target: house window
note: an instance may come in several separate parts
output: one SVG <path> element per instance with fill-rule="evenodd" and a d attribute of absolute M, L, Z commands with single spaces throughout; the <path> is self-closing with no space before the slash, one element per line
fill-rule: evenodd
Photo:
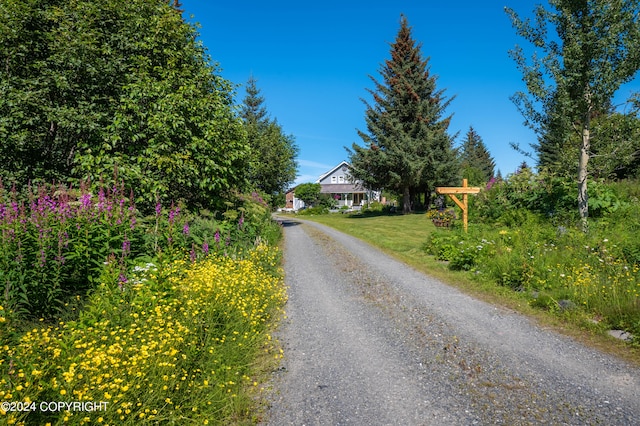
<path fill-rule="evenodd" d="M 344 176 L 339 176 L 338 181 L 339 179 L 339 183 L 344 183 Z"/>
<path fill-rule="evenodd" d="M 337 178 L 336 176 L 332 176 L 331 179 L 331 183 L 334 184 L 337 182 Z"/>

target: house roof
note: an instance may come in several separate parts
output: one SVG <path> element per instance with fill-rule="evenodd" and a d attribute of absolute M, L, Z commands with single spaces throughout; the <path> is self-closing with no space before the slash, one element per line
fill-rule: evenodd
<path fill-rule="evenodd" d="M 360 183 L 349 183 L 345 184 L 321 184 L 321 193 L 356 193 L 360 192 L 364 193 L 365 191 Z"/>
<path fill-rule="evenodd" d="M 343 166 L 348 168 L 349 169 L 351 168 L 350 164 L 345 161 L 343 161 L 337 165 L 327 172 L 321 175 L 316 182 L 316 183 L 320 183 L 324 178 L 330 175 Z"/>

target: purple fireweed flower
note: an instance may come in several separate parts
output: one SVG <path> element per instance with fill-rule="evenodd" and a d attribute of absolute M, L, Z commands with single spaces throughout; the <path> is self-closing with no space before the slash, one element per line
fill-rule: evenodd
<path fill-rule="evenodd" d="M 68 234 L 65 230 L 65 232 L 59 232 L 58 235 L 58 248 L 60 249 L 63 247 L 67 247 L 69 243 L 68 238 Z"/>
<path fill-rule="evenodd" d="M 136 206 L 132 205 L 128 207 L 130 222 L 130 229 L 134 229 L 136 224 L 135 207 Z"/>
<path fill-rule="evenodd" d="M 202 251 L 206 254 L 210 253 L 209 252 L 209 246 L 206 240 L 205 240 L 202 246 Z"/>
<path fill-rule="evenodd" d="M 155 207 L 155 210 L 156 216 L 160 216 L 161 212 L 162 206 L 160 202 L 158 202 Z"/>
<path fill-rule="evenodd" d="M 241 229 L 243 228 L 244 220 L 244 215 L 241 215 L 241 216 L 238 223 L 238 228 Z"/>
<path fill-rule="evenodd" d="M 118 280 L 119 281 L 118 286 L 118 288 L 122 291 L 124 291 L 124 284 L 128 282 L 128 280 L 125 274 L 124 273 L 120 273 Z"/>
<path fill-rule="evenodd" d="M 126 238 L 126 236 L 122 244 L 122 252 L 123 256 L 127 256 L 130 253 L 131 249 L 131 241 Z"/>
<path fill-rule="evenodd" d="M 106 199 L 105 193 L 103 188 L 102 187 L 99 189 L 98 198 L 98 209 L 101 210 L 105 207 L 104 206 Z"/>
<path fill-rule="evenodd" d="M 220 239 L 220 233 L 219 229 L 217 230 L 216 231 L 216 232 L 214 236 L 214 239 L 216 243 L 219 243 Z"/>
<path fill-rule="evenodd" d="M 44 266 L 46 263 L 46 255 L 44 249 L 42 249 L 40 250 L 39 267 L 44 267 Z"/>
<path fill-rule="evenodd" d="M 195 244 L 192 243 L 192 249 L 190 251 L 190 259 L 192 263 L 195 262 L 196 259 Z"/>
<path fill-rule="evenodd" d="M 488 182 L 486 186 L 486 190 L 489 190 L 494 185 L 496 181 L 495 177 L 492 177 Z"/>
<path fill-rule="evenodd" d="M 189 235 L 190 230 L 188 222 L 186 223 L 185 224 L 183 228 L 183 234 L 185 235 Z"/>
<path fill-rule="evenodd" d="M 91 202 L 92 194 L 88 193 L 86 193 L 81 196 L 81 200 L 82 208 L 85 210 L 89 209 L 91 206 Z"/>

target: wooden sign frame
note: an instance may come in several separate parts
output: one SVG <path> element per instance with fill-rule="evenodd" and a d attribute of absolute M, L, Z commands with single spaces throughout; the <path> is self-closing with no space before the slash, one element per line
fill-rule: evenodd
<path fill-rule="evenodd" d="M 468 226 L 468 194 L 476 194 L 480 192 L 481 188 L 477 187 L 468 187 L 468 180 L 463 178 L 463 183 L 462 187 L 436 187 L 436 193 L 438 194 L 447 195 L 462 209 L 463 213 L 463 223 L 465 232 L 467 232 Z M 455 196 L 458 194 L 462 194 L 463 200 L 461 201 Z"/>

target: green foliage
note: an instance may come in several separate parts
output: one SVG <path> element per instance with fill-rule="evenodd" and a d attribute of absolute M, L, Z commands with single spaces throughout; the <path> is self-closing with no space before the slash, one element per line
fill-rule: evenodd
<path fill-rule="evenodd" d="M 329 212 L 328 208 L 324 206 L 314 206 L 316 207 L 305 208 L 307 209 L 300 210 L 296 213 L 299 215 L 307 216 L 320 215 L 328 214 Z"/>
<path fill-rule="evenodd" d="M 246 89 L 247 93 L 241 114 L 248 137 L 248 142 L 251 152 L 248 176 L 250 186 L 270 195 L 282 194 L 295 179 L 297 174 L 297 165 L 295 160 L 299 150 L 292 135 L 286 135 L 276 120 L 270 120 L 263 104 L 264 100 L 259 94 L 255 79 L 250 78 Z"/>
<path fill-rule="evenodd" d="M 307 206 L 311 206 L 318 202 L 320 195 L 321 185 L 317 183 L 305 183 L 298 185 L 295 189 L 295 196 L 299 199 L 303 201 Z"/>
<path fill-rule="evenodd" d="M 366 205 L 365 210 L 364 208 L 365 211 L 376 212 L 381 212 L 385 209 L 385 205 L 377 201 L 375 201 Z"/>
<path fill-rule="evenodd" d="M 457 247 L 459 240 L 456 235 L 448 232 L 441 232 L 435 231 L 430 234 L 427 244 L 426 242 L 424 249 L 427 253 L 435 256 L 437 260 L 445 261 L 449 261 L 453 259 L 457 251 Z"/>
<path fill-rule="evenodd" d="M 2 232 L 2 240 L 0 246 L 0 284 L 3 290 L 5 303 L 18 315 L 52 316 L 59 314 L 64 304 L 71 296 L 84 294 L 95 282 L 100 275 L 105 263 L 112 264 L 122 275 L 133 259 L 141 254 L 142 232 L 136 225 L 135 205 L 121 187 L 99 187 L 93 194 L 85 185 L 77 190 L 50 186 L 44 184 L 19 194 L 15 189 L 6 193 L 0 185 L 0 228 Z"/>
<path fill-rule="evenodd" d="M 573 0 L 550 0 L 550 10 L 539 4 L 535 10 L 535 20 L 522 19 L 510 8 L 506 9 L 518 34 L 531 43 L 535 49 L 529 62 L 522 48 L 518 47 L 510 52 L 522 74 L 528 93 L 519 92 L 512 98 L 523 115 L 527 124 L 540 134 L 540 160 L 555 168 L 572 162 L 558 162 L 566 158 L 565 151 L 570 150 L 577 154 L 573 163 L 577 165 L 578 201 L 578 210 L 585 232 L 589 213 L 589 200 L 587 188 L 588 174 L 588 164 L 596 146 L 591 121 L 597 122 L 596 117 L 610 112 L 613 96 L 622 84 L 629 82 L 640 68 L 640 59 L 636 47 L 640 41 L 640 24 L 638 20 L 639 0 L 613 2 L 606 0 L 596 0 L 588 2 L 577 2 Z M 616 141 L 601 140 L 599 149 L 605 152 L 622 154 L 633 153 L 633 148 L 620 148 L 621 137 Z M 601 137 L 606 134 L 605 125 L 601 129 Z M 603 172 L 613 168 L 603 164 Z M 606 149 L 608 143 L 613 143 L 614 149 Z M 578 132 L 578 136 L 571 135 L 575 128 Z"/>
<path fill-rule="evenodd" d="M 602 217 L 593 223 L 588 234 L 581 232 L 578 227 L 558 225 L 547 219 L 522 208 L 503 214 L 495 221 L 489 221 L 485 224 L 471 223 L 468 234 L 457 229 L 433 231 L 423 248 L 438 259 L 448 261 L 448 269 L 468 271 L 474 279 L 521 292 L 533 306 L 559 313 L 577 309 L 591 317 L 600 315 L 609 327 L 620 327 L 634 333 L 640 332 L 640 265 L 637 261 L 640 250 L 635 237 L 640 229 L 640 208 L 637 202 L 631 203 L 625 200 L 617 210 L 602 210 Z M 504 219 L 509 216 L 514 219 L 510 222 Z"/>
<path fill-rule="evenodd" d="M 556 218 L 558 220 L 573 220 L 576 216 L 575 207 L 577 196 L 575 185 L 571 183 L 569 179 L 552 175 L 546 172 L 534 173 L 528 168 L 523 168 L 503 180 L 490 182 L 486 189 L 476 196 L 470 198 L 470 217 L 474 220 L 489 222 L 498 221 L 508 226 L 518 226 L 522 223 L 533 219 L 536 215 Z"/>
<path fill-rule="evenodd" d="M 138 0 L 124 3 L 113 0 L 97 2 L 82 0 L 71 2 L 10 2 L 3 7 L 8 20 L 0 23 L 0 85 L 3 95 L 0 100 L 0 154 L 7 159 L 1 166 L 0 176 L 20 183 L 39 180 L 102 179 L 109 185 L 123 179 L 127 186 L 137 188 L 137 207 L 149 212 L 157 200 L 184 199 L 188 206 L 220 207 L 225 192 L 244 185 L 244 170 L 248 153 L 242 122 L 234 115 L 231 84 L 217 75 L 202 46 L 197 42 L 195 29 L 184 22 L 179 14 L 165 2 Z"/>
<path fill-rule="evenodd" d="M 435 186 L 450 184 L 457 174 L 457 162 L 452 145 L 452 139 L 447 133 L 450 118 L 442 116 L 452 99 L 445 99 L 443 91 L 436 88 L 436 78 L 429 73 L 428 59 L 423 59 L 420 48 L 413 39 L 407 20 L 403 15 L 395 42 L 391 44 L 391 58 L 382 65 L 380 71 L 383 81 L 379 82 L 372 78 L 375 84 L 375 90 L 369 90 L 376 105 L 366 104 L 365 120 L 368 130 L 358 132 L 364 143 L 364 147 L 354 143 L 349 153 L 352 170 L 352 176 L 363 181 L 366 187 L 374 189 L 383 188 L 403 197 L 403 212 L 412 211 L 411 198 L 419 193 L 431 194 Z"/>
<path fill-rule="evenodd" d="M 150 260 L 156 258 L 166 261 L 181 259 L 187 256 L 193 261 L 213 254 L 234 256 L 262 242 L 276 245 L 281 235 L 280 227 L 271 220 L 269 207 L 259 194 L 236 195 L 225 214 L 226 219 L 217 218 L 203 210 L 198 216 L 190 212 L 182 205 L 173 203 L 167 207 L 157 202 L 154 215 L 141 218 L 133 200 L 133 193 L 126 194 L 123 186 L 101 186 L 93 188 L 84 185 L 77 189 L 69 189 L 62 186 L 55 187 L 44 184 L 20 194 L 16 190 L 6 191 L 0 186 L 0 283 L 5 304 L 14 316 L 35 316 L 54 317 L 60 314 L 65 303 L 73 296 L 83 296 L 100 281 L 110 277 L 121 283 L 127 282 L 132 265 L 140 259 Z"/>
<path fill-rule="evenodd" d="M 485 184 L 494 176 L 495 162 L 486 147 L 482 139 L 472 127 L 470 127 L 462 144 L 460 155 L 460 164 L 462 171 L 462 177 L 468 179 L 468 183 L 473 186 Z"/>
<path fill-rule="evenodd" d="M 263 380 L 273 365 L 264 358 L 277 360 L 281 357 L 268 334 L 281 315 L 286 295 L 279 266 L 280 254 L 276 248 L 260 245 L 236 258 L 212 256 L 193 263 L 184 260 L 136 264 L 128 282 L 119 285 L 117 275 L 109 275 L 107 268 L 77 317 L 56 323 L 42 322 L 20 326 L 8 320 L 0 322 L 0 347 L 0 399 L 17 401 L 34 401 L 34 409 L 3 412 L 3 423 L 36 425 L 59 424 L 81 425 L 88 423 L 121 424 L 250 424 L 255 410 L 255 386 Z M 40 401 L 77 402 L 80 394 L 83 401 L 104 401 L 100 409 L 86 410 L 80 415 L 72 415 L 66 410 L 37 410 Z M 0 319 L 5 320 L 4 309 L 0 305 Z"/>
<path fill-rule="evenodd" d="M 463 270 L 468 271 L 474 269 L 478 261 L 484 257 L 487 257 L 491 251 L 491 243 L 483 239 L 478 242 L 459 233 L 445 232 L 433 232 L 430 236 L 428 241 L 424 247 L 427 253 L 434 255 L 438 260 L 449 261 L 448 267 L 453 270 Z"/>

